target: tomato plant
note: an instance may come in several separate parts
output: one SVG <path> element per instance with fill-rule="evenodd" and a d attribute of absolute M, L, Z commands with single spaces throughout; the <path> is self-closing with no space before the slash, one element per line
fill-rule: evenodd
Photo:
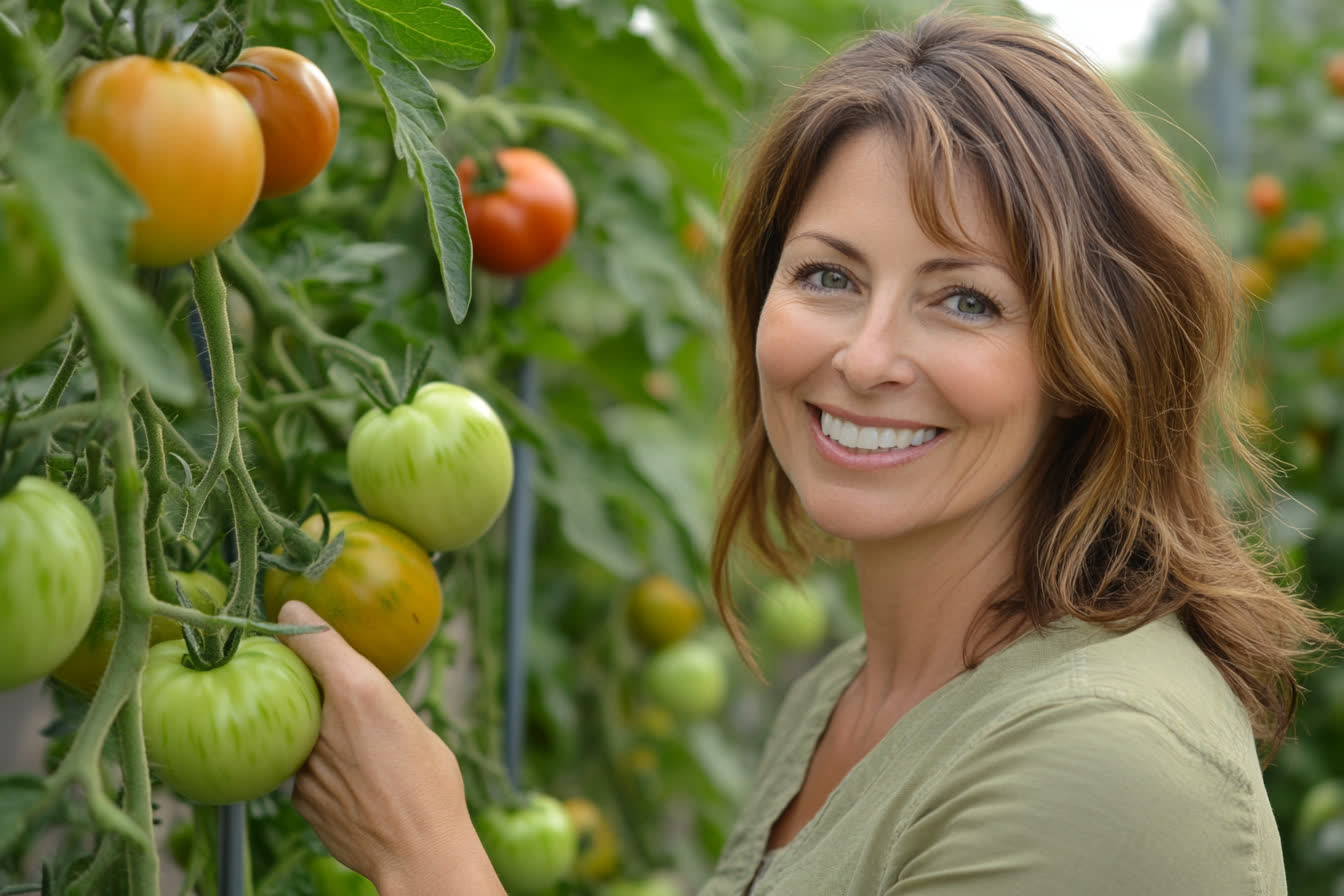
<path fill-rule="evenodd" d="M 298 770 L 316 743 L 321 720 L 321 700 L 317 685 L 306 665 L 288 647 L 266 636 L 243 638 L 232 658 L 224 665 L 200 671 L 183 663 L 187 647 L 183 640 L 164 641 L 152 647 L 144 670 L 141 691 L 145 745 L 151 767 L 160 780 L 183 798 L 205 804 L 227 804 L 267 795 Z"/>
<path fill-rule="evenodd" d="M 358 421 L 350 437 L 347 455 L 352 489 L 365 511 L 372 517 L 398 527 L 431 551 L 457 550 L 477 540 L 495 522 L 508 500 L 513 480 L 513 457 L 508 434 L 494 410 L 475 392 L 448 382 L 431 382 L 419 387 L 413 399 L 388 411 L 372 408 Z"/>
<path fill-rule="evenodd" d="M 6 195 L 0 201 L 0 282 L 7 285 L 0 295 L 0 369 L 16 366 L 32 357 L 65 329 L 73 316 L 75 297 L 65 277 L 55 246 L 36 220 L 31 204 L 19 195 Z"/>
<path fill-rule="evenodd" d="M 519 276 L 531 273 L 544 266 L 563 250 L 575 229 L 578 215 L 577 197 L 566 174 L 544 153 L 525 147 L 509 147 L 498 150 L 493 157 L 503 174 L 503 185 L 483 185 L 484 178 L 475 158 L 464 158 L 457 167 L 466 218 L 471 237 L 474 262 L 485 271 L 506 276 Z"/>
<path fill-rule="evenodd" d="M 227 82 L 187 63 L 131 55 L 94 64 L 77 76 L 65 98 L 65 121 L 70 134 L 87 140 L 100 149 L 144 202 L 146 214 L 134 223 L 130 256 L 138 264 L 165 266 L 185 262 L 215 247 L 243 224 L 255 204 L 262 185 L 265 156 L 261 129 L 247 101 Z"/>
<path fill-rule="evenodd" d="M 651 656 L 644 671 L 645 680 L 649 691 L 654 700 L 682 719 L 693 720 L 708 718 L 716 714 L 723 706 L 727 690 L 727 678 L 724 661 L 714 648 L 702 641 L 684 640 L 662 649 Z"/>
<path fill-rule="evenodd" d="M 344 535 L 344 545 L 334 562 L 317 578 L 273 568 L 265 572 L 263 593 L 267 612 L 273 620 L 285 602 L 298 599 L 310 605 L 357 650 L 392 679 L 405 671 L 431 640 L 442 618 L 442 594 L 438 577 L 426 551 L 408 536 L 393 527 L 349 510 L 329 514 L 331 536 Z M 322 516 L 315 515 L 304 522 L 302 529 L 314 538 L 322 533 Z"/>
<path fill-rule="evenodd" d="M 578 836 L 565 808 L 559 800 L 547 794 L 534 792 L 526 795 L 519 806 L 492 805 L 480 813 L 475 822 L 478 833 L 494 868 L 510 896 L 527 896 L 545 891 L 571 872 L 578 851 Z"/>
<path fill-rule="evenodd" d="M 94 614 L 104 579 L 103 546 L 97 523 L 87 507 L 61 486 L 37 476 L 24 476 L 7 495 L 0 496 L 0 639 L 6 646 L 0 661 L 0 691 L 46 676 L 75 649 Z"/>
<path fill-rule="evenodd" d="M 57 680 L 86 696 L 92 696 L 101 682 L 113 649 L 121 617 L 121 601 L 113 583 L 107 583 L 104 588 L 93 617 L 78 645 L 50 675 Z M 172 575 L 194 607 L 204 613 L 217 614 L 227 602 L 227 586 L 211 574 L 202 570 L 174 571 Z M 150 645 L 182 637 L 180 625 L 164 616 L 156 615 L 151 622 Z"/>
<path fill-rule="evenodd" d="M 219 75 L 246 97 L 259 122 L 264 144 L 264 175 L 259 197 L 264 199 L 292 194 L 308 185 L 325 167 L 335 148 L 339 130 L 339 108 L 334 91 L 322 71 L 303 55 L 283 47 L 253 46 L 242 50 L 233 66 Z"/>
<path fill-rule="evenodd" d="M 642 579 L 630 593 L 627 606 L 627 617 L 631 631 L 638 642 L 651 649 L 658 649 L 682 640 L 699 626 L 704 614 L 702 603 L 687 589 L 668 575 L 656 573 Z"/>

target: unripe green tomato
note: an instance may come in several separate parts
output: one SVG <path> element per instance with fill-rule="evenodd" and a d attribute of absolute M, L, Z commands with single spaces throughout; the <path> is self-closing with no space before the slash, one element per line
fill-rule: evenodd
<path fill-rule="evenodd" d="M 17 366 L 36 355 L 69 325 L 75 309 L 75 296 L 65 277 L 59 254 L 40 224 L 35 209 L 21 195 L 9 194 L 0 202 L 0 371 Z"/>
<path fill-rule="evenodd" d="M 1344 779 L 1328 778 L 1315 783 L 1302 799 L 1297 811 L 1296 826 L 1297 836 L 1305 842 L 1314 837 L 1325 824 L 1344 816 Z"/>
<path fill-rule="evenodd" d="M 374 884 L 362 875 L 352 870 L 330 855 L 319 855 L 312 858 L 307 864 L 314 886 L 316 896 L 378 896 L 378 892 Z"/>
<path fill-rule="evenodd" d="M 718 713 L 725 701 L 727 690 L 727 675 L 724 662 L 720 654 L 707 644 L 697 640 L 683 640 L 661 650 L 650 657 L 644 671 L 645 680 L 651 697 L 681 719 L 689 721 L 708 718 Z"/>
<path fill-rule="evenodd" d="M 781 580 L 773 582 L 762 594 L 758 608 L 758 622 L 764 639 L 781 650 L 793 652 L 809 651 L 818 647 L 826 636 L 828 619 L 825 605 L 819 594 L 810 588 Z"/>
<path fill-rule="evenodd" d="M 151 647 L 141 681 L 142 721 L 146 753 L 152 771 L 179 796 L 198 803 L 216 805 L 246 801 L 269 793 L 298 771 L 316 744 L 321 722 L 321 699 L 317 683 L 305 663 L 290 648 L 268 636 L 243 637 L 233 657 L 226 664 L 204 671 L 185 666 L 186 646 L 183 640 L 166 641 Z"/>
<path fill-rule="evenodd" d="M 480 538 L 498 517 L 509 499 L 513 478 L 513 458 L 509 436 L 494 410 L 476 392 L 445 382 L 431 382 L 420 387 L 411 401 L 386 412 L 379 408 L 370 409 L 357 423 L 348 442 L 347 459 L 352 488 L 366 515 L 404 531 L 428 551 L 449 551 L 465 547 Z"/>
<path fill-rule="evenodd" d="M 491 806 L 482 811 L 475 821 L 476 829 L 492 865 L 510 896 L 530 896 L 544 892 L 572 872 L 578 852 L 578 834 L 566 809 L 558 799 L 543 793 L 530 793 L 520 807 Z"/>
<path fill-rule="evenodd" d="M 88 508 L 65 488 L 38 476 L 23 476 L 10 492 L 0 497 L 0 646 L 0 691 L 47 677 L 78 645 L 96 611 L 104 580 L 103 545 L 97 522 Z"/>

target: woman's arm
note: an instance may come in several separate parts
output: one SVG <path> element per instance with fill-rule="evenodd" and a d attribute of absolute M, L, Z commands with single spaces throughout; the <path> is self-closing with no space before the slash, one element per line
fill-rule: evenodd
<path fill-rule="evenodd" d="M 455 755 L 417 716 L 386 677 L 347 644 L 334 629 L 287 637 L 283 640 L 305 661 L 321 684 L 324 694 L 322 727 L 317 744 L 295 779 L 292 801 L 336 859 L 373 880 L 382 896 L 421 896 L 426 893 L 486 896 L 505 893 L 477 836 L 468 812 L 462 776 Z M 287 602 L 277 619 L 287 625 L 319 625 L 324 623 L 305 603 Z"/>

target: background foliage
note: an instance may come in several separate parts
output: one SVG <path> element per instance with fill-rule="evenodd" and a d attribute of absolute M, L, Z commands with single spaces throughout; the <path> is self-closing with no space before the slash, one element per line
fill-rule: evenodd
<path fill-rule="evenodd" d="M 484 63 L 450 67 L 432 42 L 409 64 L 423 75 L 429 94 L 378 79 L 377 46 L 340 11 L 365 9 L 346 0 L 250 0 L 246 42 L 292 47 L 317 62 L 338 90 L 342 133 L 327 173 L 299 195 L 261 203 L 221 257 L 229 294 L 249 470 L 272 509 L 297 521 L 316 493 L 333 509 L 356 506 L 345 469 L 345 438 L 367 404 L 350 368 L 325 351 L 316 333 L 330 334 L 385 359 L 395 377 L 404 375 L 409 351 L 432 347 L 432 375 L 476 389 L 500 411 L 516 443 L 535 450 L 537 515 L 521 787 L 593 800 L 616 829 L 620 875 L 672 869 L 689 892 L 708 872 L 730 826 L 774 707 L 787 683 L 827 646 L 857 631 L 848 579 L 819 569 L 812 583 L 829 616 L 825 642 L 792 652 L 757 628 L 768 687 L 750 678 L 712 622 L 691 634 L 718 654 L 730 679 L 726 704 L 709 719 L 681 720 L 649 694 L 643 672 L 651 655 L 625 624 L 632 587 L 656 571 L 703 596 L 715 474 L 721 461 L 724 358 L 713 276 L 724 182 L 738 151 L 781 90 L 864 27 L 907 21 L 930 3 L 790 0 L 482 0 L 457 4 L 490 37 L 496 51 Z M 1128 96 L 1203 177 L 1216 201 L 1210 222 L 1257 279 L 1248 282 L 1264 300 L 1249 337 L 1247 398 L 1277 433 L 1272 448 L 1290 465 L 1276 537 L 1291 548 L 1313 600 L 1344 611 L 1344 301 L 1344 98 L 1325 76 L 1331 54 L 1344 52 L 1344 10 L 1330 0 L 1257 0 L 1244 7 L 1186 0 L 1163 16 L 1143 64 L 1117 78 Z M 507 798 L 491 769 L 503 761 L 505 592 L 511 536 L 503 522 L 476 546 L 437 559 L 450 615 L 441 636 L 400 686 L 474 769 L 473 809 Z M 424 167 L 509 143 L 543 149 L 570 175 L 580 199 L 579 228 L 566 254 L 523 282 L 504 281 L 468 268 L 452 192 L 425 191 Z M 1344 863 L 1344 669 L 1313 673 L 1298 735 L 1267 773 L 1296 894 L 1341 892 Z M 20 814 L 35 777 L 19 773 L 0 792 L 0 819 L 25 819 L 22 831 L 0 826 L 0 886 L 74 872 L 106 836 L 77 799 L 34 819 Z M 248 804 L 249 889 L 256 893 L 315 893 L 309 862 L 322 848 L 281 796 Z M 156 788 L 167 881 L 195 877 L 197 892 L 214 893 L 215 813 L 187 809 Z M 214 423 L 202 389 L 172 390 L 185 367 L 163 368 L 163 400 L 186 439 L 208 454 Z M 189 272 L 169 269 L 151 290 L 169 342 L 187 359 Z M 44 772 L 56 770 L 86 711 L 86 701 L 50 684 L 40 694 L 53 705 Z M 0 0 L 0 10 L 50 53 L 66 17 L 83 7 Z M 70 336 L 3 379 L 24 415 L 44 397 Z M 1253 173 L 1279 177 L 1288 198 L 1283 213 L 1265 218 L 1248 208 L 1242 193 Z M 45 461 L 54 478 L 76 473 L 85 448 L 74 429 L 56 433 Z M 10 57 L 0 89 L 7 104 L 35 75 Z M 185 30 L 207 4 L 148 3 Z M 89 215 L 90 196 L 52 188 L 69 215 Z M 81 368 L 65 394 L 69 403 L 94 394 L 93 374 Z M 113 275 L 113 290 L 149 296 L 151 283 Z M 207 566 L 228 574 L 217 543 L 200 542 Z M 518 397 L 526 364 L 537 382 L 535 403 Z M 143 333 L 126 332 L 127 355 L 143 354 Z M 89 488 L 90 504 L 107 512 L 105 492 Z M 1016 2 L 975 5 L 1023 15 Z M 743 609 L 750 623 L 759 609 L 749 590 Z M 590 892 L 590 882 L 573 879 L 564 892 Z M 0 142 L 0 181 L 16 176 L 6 165 Z M 157 342 L 149 358 L 175 357 Z"/>

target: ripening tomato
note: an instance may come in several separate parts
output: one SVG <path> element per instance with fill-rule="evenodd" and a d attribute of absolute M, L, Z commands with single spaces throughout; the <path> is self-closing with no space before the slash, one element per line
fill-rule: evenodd
<path fill-rule="evenodd" d="M 265 150 L 264 177 L 260 194 L 263 199 L 293 194 L 311 183 L 327 164 L 334 150 L 339 130 L 339 108 L 334 91 L 321 69 L 301 54 L 282 47 L 256 46 L 242 50 L 234 65 L 219 75 L 247 98 L 260 124 Z M 269 74 L 238 63 L 263 66 Z"/>
<path fill-rule="evenodd" d="M 6 690 L 48 676 L 75 649 L 94 616 L 104 580 L 103 544 L 98 525 L 91 511 L 64 487 L 38 476 L 23 476 L 10 492 L 0 497 L 0 646 L 0 690 Z"/>
<path fill-rule="evenodd" d="M 1246 201 L 1255 214 L 1264 219 L 1275 218 L 1282 214 L 1287 205 L 1287 195 L 1282 181 L 1273 174 L 1262 172 L 1254 176 L 1248 181 L 1246 189 Z"/>
<path fill-rule="evenodd" d="M 331 537 L 344 533 L 344 546 L 334 562 L 316 580 L 275 568 L 267 569 L 262 583 L 267 615 L 274 620 L 283 604 L 292 599 L 307 603 L 358 651 L 392 679 L 406 670 L 434 637 L 442 617 L 442 595 L 439 579 L 427 552 L 409 536 L 389 525 L 350 511 L 330 512 Z M 315 538 L 321 535 L 322 517 L 316 514 L 303 523 L 303 531 Z"/>
<path fill-rule="evenodd" d="M 66 279 L 58 251 L 38 219 L 37 213 L 30 202 L 19 194 L 6 195 L 0 207 L 0 283 L 5 285 L 0 291 L 0 370 L 17 366 L 37 354 L 69 325 L 75 309 L 75 296 Z"/>
<path fill-rule="evenodd" d="M 225 665 L 202 671 L 183 664 L 187 646 L 182 639 L 162 642 L 151 647 L 141 684 L 145 746 L 152 772 L 179 796 L 199 803 L 215 805 L 245 801 L 270 793 L 300 768 L 316 744 L 321 721 L 321 700 L 317 683 L 303 661 L 289 648 L 270 636 L 243 637 L 233 657 Z"/>
<path fill-rule="evenodd" d="M 574 871 L 582 880 L 597 881 L 610 877 L 616 871 L 619 860 L 619 848 L 615 831 L 600 808 L 591 800 L 580 797 L 572 797 L 562 802 L 576 832 L 578 842 Z"/>
<path fill-rule="evenodd" d="M 508 433 L 490 405 L 472 390 L 444 382 L 422 384 L 409 404 L 398 405 L 389 412 L 374 407 L 358 421 L 348 441 L 347 460 L 353 491 L 366 514 L 404 531 L 429 551 L 455 550 L 473 543 L 489 529 L 507 504 L 513 481 L 513 455 Z"/>
<path fill-rule="evenodd" d="M 525 146 L 499 149 L 494 157 L 504 173 L 505 181 L 499 189 L 481 193 L 475 186 L 479 172 L 477 162 L 470 158 L 463 159 L 457 167 L 465 215 L 472 243 L 474 263 L 486 271 L 505 276 L 521 276 L 537 270 L 555 258 L 568 243 L 577 223 L 577 200 L 571 183 L 562 170 L 545 154 Z"/>
<path fill-rule="evenodd" d="M 666 647 L 681 640 L 693 632 L 701 623 L 704 611 L 701 601 L 680 583 L 665 574 L 656 573 L 643 578 L 630 593 L 627 605 L 627 619 L 632 633 L 641 644 L 651 649 Z"/>
<path fill-rule="evenodd" d="M 247 100 L 227 82 L 186 63 L 129 55 L 94 64 L 75 78 L 65 99 L 65 121 L 68 132 L 97 146 L 146 205 L 148 214 L 134 223 L 130 259 L 144 265 L 167 266 L 185 262 L 210 250 L 233 234 L 245 221 L 258 199 L 264 172 L 264 145 L 260 126 Z"/>
<path fill-rule="evenodd" d="M 545 891 L 571 872 L 578 850 L 578 836 L 567 812 L 559 800 L 544 793 L 530 793 L 517 807 L 491 806 L 481 812 L 475 823 L 479 837 L 496 872 L 510 896 L 529 896 Z"/>
<path fill-rule="evenodd" d="M 106 670 L 120 625 L 121 601 L 114 582 L 109 582 L 104 589 L 93 618 L 77 648 L 51 673 L 52 677 L 90 698 L 96 691 Z M 228 601 L 228 585 L 203 570 L 189 572 L 173 571 L 173 576 L 196 609 L 208 614 L 217 614 Z M 151 620 L 150 645 L 181 638 L 181 625 L 166 616 L 156 615 Z"/>

